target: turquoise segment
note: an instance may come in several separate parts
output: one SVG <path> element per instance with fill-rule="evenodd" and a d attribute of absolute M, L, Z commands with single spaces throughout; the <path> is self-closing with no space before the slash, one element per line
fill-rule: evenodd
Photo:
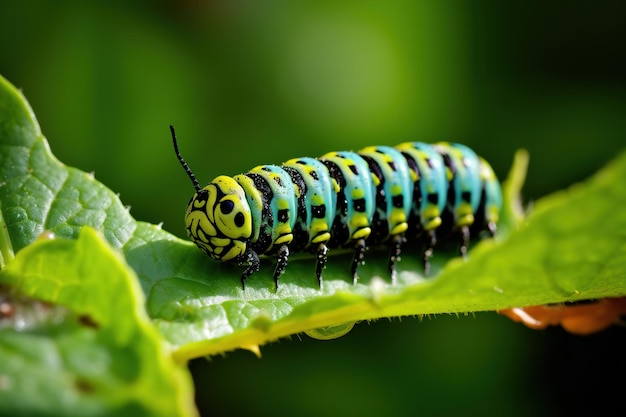
<path fill-rule="evenodd" d="M 370 234 L 368 229 L 366 233 L 362 233 L 363 229 L 369 228 L 375 211 L 375 188 L 367 162 L 360 156 L 356 153 L 351 151 L 342 151 L 338 152 L 332 152 L 323 156 L 321 159 L 329 161 L 335 164 L 340 170 L 345 180 L 345 185 L 343 189 L 347 205 L 346 221 L 351 238 L 358 239 L 362 237 L 366 238 Z"/>
<path fill-rule="evenodd" d="M 300 174 L 304 181 L 306 186 L 306 192 L 304 196 L 304 200 L 306 209 L 306 219 L 303 219 L 309 234 L 309 243 L 321 233 L 330 232 L 335 215 L 337 195 L 334 189 L 332 179 L 325 165 L 317 159 L 308 157 L 303 157 L 288 161 L 282 165 L 295 170 Z M 316 224 L 317 220 L 323 222 L 322 224 Z"/>
<path fill-rule="evenodd" d="M 386 146 L 368 147 L 358 153 L 373 159 L 380 168 L 384 179 L 383 188 L 386 198 L 386 206 L 384 209 L 390 232 L 392 232 L 399 224 L 407 221 L 411 211 L 413 200 L 413 185 L 410 173 L 410 169 L 406 160 L 402 155 L 400 151 L 394 148 Z M 399 208 L 403 216 L 396 213 Z"/>
<path fill-rule="evenodd" d="M 440 143 L 435 145 L 442 153 L 448 156 L 450 161 L 453 172 L 452 184 L 454 195 L 454 203 L 452 209 L 456 220 L 463 211 L 462 205 L 469 204 L 471 209 L 471 214 L 476 213 L 480 203 L 482 187 L 480 172 L 480 162 L 478 157 L 475 152 L 468 147 L 464 145 L 453 143 Z"/>
<path fill-rule="evenodd" d="M 446 168 L 442 157 L 432 145 L 420 142 L 408 142 L 398 146 L 399 149 L 409 155 L 415 160 L 419 173 L 419 177 L 415 180 L 419 182 L 419 190 L 421 198 L 415 198 L 415 210 L 419 217 L 423 227 L 428 231 L 440 225 L 433 221 L 437 219 L 441 221 L 440 217 L 444 210 L 447 202 L 448 181 L 446 175 Z M 416 206 L 419 200 L 419 207 Z"/>
<path fill-rule="evenodd" d="M 268 184 L 271 190 L 271 201 L 266 202 L 270 207 L 273 219 L 273 224 L 271 228 L 271 243 L 289 243 L 291 240 L 283 242 L 281 239 L 286 236 L 291 234 L 297 218 L 297 199 L 295 187 L 288 173 L 280 167 L 275 165 L 261 165 L 248 172 L 261 176 Z M 269 225 L 262 225 L 266 227 Z"/>

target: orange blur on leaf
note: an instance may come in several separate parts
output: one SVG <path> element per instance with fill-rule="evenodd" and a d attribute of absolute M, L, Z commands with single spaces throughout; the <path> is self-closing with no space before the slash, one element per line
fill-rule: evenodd
<path fill-rule="evenodd" d="M 499 310 L 498 313 L 505 315 L 514 321 L 520 322 L 533 329 L 544 329 L 551 325 L 560 325 L 571 334 L 586 335 L 601 331 L 612 325 L 620 322 L 620 317 L 626 313 L 626 297 L 619 298 L 606 298 L 592 303 L 568 306 L 560 305 L 521 307 Z"/>

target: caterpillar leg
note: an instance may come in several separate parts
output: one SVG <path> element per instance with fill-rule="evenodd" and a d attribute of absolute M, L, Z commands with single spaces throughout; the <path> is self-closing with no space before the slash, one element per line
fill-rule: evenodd
<path fill-rule="evenodd" d="M 389 268 L 391 279 L 391 283 L 394 284 L 396 283 L 397 273 L 395 263 L 400 260 L 401 250 L 402 245 L 405 241 L 405 238 L 401 235 L 397 235 L 392 237 L 391 251 L 389 259 Z"/>
<path fill-rule="evenodd" d="M 467 252 L 469 244 L 470 238 L 470 234 L 469 227 L 467 226 L 462 226 L 460 230 L 461 234 L 461 240 L 460 253 L 464 260 L 465 259 L 466 259 Z"/>
<path fill-rule="evenodd" d="M 318 247 L 316 253 L 317 257 L 316 264 L 316 275 L 320 289 L 322 284 L 322 273 L 325 266 L 327 262 L 327 257 L 328 249 L 325 244 L 321 243 Z"/>
<path fill-rule="evenodd" d="M 430 230 L 427 237 L 426 246 L 423 255 L 424 275 L 429 275 L 430 271 L 430 259 L 433 254 L 433 249 L 437 241 L 435 232 L 434 230 Z"/>
<path fill-rule="evenodd" d="M 275 285 L 275 289 L 278 290 L 278 282 L 281 275 L 285 272 L 288 261 L 289 251 L 288 246 L 285 244 L 280 246 L 277 252 L 278 259 L 277 262 L 273 277 Z"/>
<path fill-rule="evenodd" d="M 244 255 L 244 259 L 238 264 L 243 265 L 248 265 L 248 266 L 241 275 L 241 279 L 242 289 L 245 290 L 245 282 L 248 277 L 254 273 L 259 271 L 260 267 L 260 261 L 258 255 L 252 249 L 248 248 Z"/>
<path fill-rule="evenodd" d="M 489 234 L 491 238 L 494 238 L 496 233 L 496 228 L 497 230 L 496 224 L 493 222 L 491 221 L 487 223 L 487 229 Z"/>
<path fill-rule="evenodd" d="M 366 250 L 366 244 L 365 239 L 358 239 L 356 242 L 354 255 L 352 260 L 351 273 L 353 277 L 353 284 L 356 284 L 358 280 L 357 269 L 359 264 L 362 264 L 364 260 L 364 254 Z"/>

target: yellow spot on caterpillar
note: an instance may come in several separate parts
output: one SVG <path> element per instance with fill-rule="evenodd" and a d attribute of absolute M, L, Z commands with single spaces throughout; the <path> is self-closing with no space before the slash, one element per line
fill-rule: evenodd
<path fill-rule="evenodd" d="M 351 195 L 352 199 L 356 200 L 365 198 L 364 197 L 364 190 L 362 189 L 353 189 Z"/>

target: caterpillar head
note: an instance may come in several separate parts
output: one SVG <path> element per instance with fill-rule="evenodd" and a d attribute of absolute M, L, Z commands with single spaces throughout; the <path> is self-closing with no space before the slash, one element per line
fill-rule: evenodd
<path fill-rule="evenodd" d="M 232 178 L 225 176 L 219 176 L 193 196 L 187 208 L 185 220 L 188 235 L 196 245 L 214 259 L 223 261 L 238 260 L 242 258 L 247 248 L 247 244 L 252 233 L 252 223 L 250 209 L 242 187 Z"/>
<path fill-rule="evenodd" d="M 188 235 L 195 244 L 212 258 L 223 261 L 238 261 L 243 260 L 252 231 L 252 218 L 250 208 L 243 189 L 233 178 L 225 176 L 219 176 L 204 188 L 200 188 L 199 183 L 179 152 L 174 128 L 170 126 L 175 152 L 181 164 L 192 181 L 196 192 L 190 201 L 186 211 L 185 222 Z"/>

